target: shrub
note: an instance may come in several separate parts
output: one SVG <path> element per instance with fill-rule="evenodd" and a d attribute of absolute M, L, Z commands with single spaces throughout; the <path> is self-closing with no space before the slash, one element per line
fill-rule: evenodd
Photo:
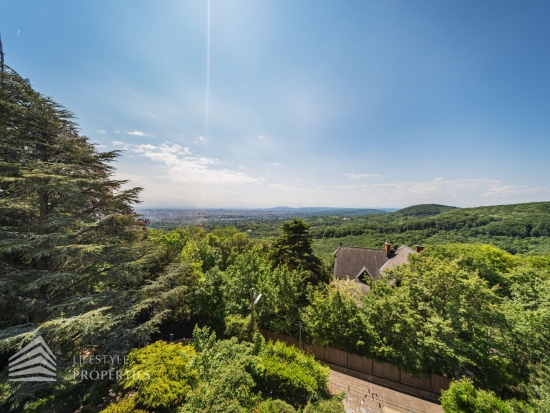
<path fill-rule="evenodd" d="M 318 403 L 306 406 L 303 413 L 345 413 L 345 409 L 344 404 L 342 401 L 345 393 L 332 397 L 331 399 L 319 401 Z"/>
<path fill-rule="evenodd" d="M 222 367 L 216 368 L 215 375 L 212 376 L 209 381 L 202 381 L 199 387 L 189 396 L 188 400 L 182 409 L 182 413 L 248 413 L 252 407 L 257 403 L 259 398 L 252 393 L 254 382 L 251 376 L 241 366 L 231 365 L 227 365 Z"/>
<path fill-rule="evenodd" d="M 136 409 L 135 403 L 135 399 L 133 397 L 129 397 L 121 400 L 117 403 L 111 403 L 107 408 L 103 409 L 100 413 L 148 413 L 146 410 Z"/>
<path fill-rule="evenodd" d="M 514 413 L 508 404 L 499 398 L 491 391 L 477 390 L 470 379 L 464 379 L 452 382 L 448 390 L 442 392 L 440 400 L 445 413 Z"/>
<path fill-rule="evenodd" d="M 135 400 L 148 408 L 169 408 L 179 403 L 198 383 L 198 373 L 189 367 L 189 361 L 195 353 L 194 348 L 177 343 L 167 343 L 163 341 L 158 341 L 153 344 L 140 349 L 135 349 L 130 352 L 128 362 L 128 367 L 124 374 L 122 382 L 124 389 L 136 389 Z"/>
<path fill-rule="evenodd" d="M 296 410 L 292 406 L 285 402 L 281 400 L 277 399 L 275 400 L 269 399 L 261 403 L 260 403 L 254 411 L 254 413 L 296 413 Z"/>
<path fill-rule="evenodd" d="M 314 358 L 293 347 L 280 342 L 266 344 L 259 355 L 254 374 L 258 389 L 269 396 L 284 400 L 296 407 L 305 406 L 310 399 L 314 401 L 328 396 L 328 379 L 329 369 L 316 362 Z"/>

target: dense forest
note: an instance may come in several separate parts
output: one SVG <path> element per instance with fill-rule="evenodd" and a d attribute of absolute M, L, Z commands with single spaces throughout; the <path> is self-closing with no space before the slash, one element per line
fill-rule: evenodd
<path fill-rule="evenodd" d="M 550 202 L 537 202 L 520 204 L 491 206 L 471 208 L 460 208 L 431 204 L 417 205 L 389 213 L 382 211 L 348 211 L 344 210 L 324 211 L 299 217 L 310 225 L 310 233 L 314 240 L 314 252 L 325 260 L 329 260 L 333 252 L 341 245 L 376 248 L 381 248 L 387 238 L 393 243 L 413 246 L 417 244 L 436 245 L 455 243 L 488 243 L 514 254 L 543 254 L 550 251 Z M 252 239 L 274 241 L 281 233 L 281 217 L 268 218 L 251 214 L 244 219 L 247 211 L 241 211 L 242 219 L 230 224 L 214 216 L 200 226 L 210 231 L 218 227 L 232 225 L 244 232 L 249 232 Z M 155 218 L 154 228 L 173 229 L 177 227 L 168 219 Z M 149 216 L 146 210 L 143 215 Z"/>
<path fill-rule="evenodd" d="M 297 336 L 300 327 L 307 342 L 331 346 L 380 361 L 388 361 L 417 376 L 430 372 L 456 379 L 440 400 L 446 412 L 550 412 L 550 288 L 549 219 L 550 203 L 460 209 L 435 205 L 416 206 L 393 213 L 358 217 L 322 216 L 289 220 L 275 230 L 267 223 L 264 232 L 229 226 L 207 229 L 195 226 L 166 230 L 149 228 L 132 207 L 139 202 L 140 188 L 121 190 L 124 181 L 114 180 L 112 162 L 119 152 L 100 153 L 80 132 L 69 111 L 34 90 L 29 83 L 7 67 L 0 81 L 0 410 L 14 412 L 296 412 L 343 413 L 342 395 L 331 395 L 328 390 L 328 369 L 297 348 L 265 341 L 258 332 L 259 328 Z M 354 282 L 333 280 L 329 251 L 336 245 L 379 246 L 389 237 L 395 243 L 427 245 L 425 250 L 372 285 L 369 294 L 361 294 Z M 9 381 L 9 358 L 40 335 L 57 356 L 56 382 Z M 515 397 L 501 401 L 493 391 L 505 389 Z M 99 361 L 87 364 L 84 379 L 81 360 Z"/>
<path fill-rule="evenodd" d="M 504 205 L 461 209 L 431 205 L 420 205 L 403 209 L 393 213 L 381 215 L 372 215 L 361 218 L 345 218 L 335 219 L 329 224 L 318 218 L 312 222 L 312 234 L 315 239 L 315 249 L 318 254 L 326 255 L 342 244 L 378 248 L 388 239 L 397 244 L 413 245 L 417 244 L 434 245 L 453 243 L 488 243 L 512 253 L 550 253 L 550 201 L 524 204 Z"/>
<path fill-rule="evenodd" d="M 314 239 L 314 252 L 326 259 L 341 245 L 380 248 L 388 238 L 392 243 L 413 246 L 417 244 L 436 245 L 455 243 L 488 243 L 512 253 L 550 253 L 550 202 L 531 203 L 470 208 L 459 208 L 430 204 L 413 206 L 390 213 L 369 214 L 361 216 L 345 215 L 323 215 L 304 217 L 304 221 L 311 225 L 310 233 Z M 252 238 L 273 239 L 280 234 L 280 223 L 258 222 L 237 226 L 240 230 L 252 229 Z"/>

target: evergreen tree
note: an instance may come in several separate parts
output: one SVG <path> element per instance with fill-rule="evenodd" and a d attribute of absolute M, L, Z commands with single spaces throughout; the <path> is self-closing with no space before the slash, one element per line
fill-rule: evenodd
<path fill-rule="evenodd" d="M 119 155 L 115 152 L 98 153 L 85 137 L 80 136 L 70 113 L 58 104 L 34 91 L 29 83 L 8 69 L 1 77 L 0 98 L 0 191 L 0 255 L 2 262 L 2 285 L 5 294 L 1 309 L 1 326 L 5 328 L 15 324 L 43 322 L 49 312 L 45 310 L 51 302 L 83 292 L 98 282 L 105 282 L 104 274 L 111 269 L 106 263 L 119 260 L 126 241 L 130 241 L 138 236 L 140 224 L 130 205 L 136 202 L 140 188 L 122 191 L 119 187 L 126 182 L 111 179 L 112 167 L 108 165 Z"/>
<path fill-rule="evenodd" d="M 300 268 L 306 270 L 311 274 L 307 281 L 313 285 L 317 285 L 322 282 L 326 283 L 330 281 L 330 276 L 324 267 L 320 259 L 313 253 L 312 244 L 313 240 L 309 232 L 310 225 L 299 219 L 295 219 L 284 223 L 282 227 L 282 233 L 273 244 L 273 248 L 272 259 L 275 266 L 284 265 L 293 270 Z"/>
<path fill-rule="evenodd" d="M 123 190 L 124 181 L 112 179 L 113 168 L 110 164 L 120 154 L 116 151 L 99 153 L 86 137 L 80 135 L 72 114 L 52 100 L 35 91 L 29 83 L 8 67 L 0 78 L 0 353 L 11 354 L 40 334 L 54 351 L 68 358 L 85 350 L 103 354 L 122 353 L 134 346 L 146 344 L 159 324 L 173 308 L 182 308 L 185 304 L 191 277 L 189 267 L 178 263 L 171 264 L 167 249 L 147 240 L 147 231 L 131 206 L 138 201 L 139 188 Z M 41 387 L 41 383 L 26 383 L 21 386 L 12 386 L 6 403 L 15 406 L 31 393 Z"/>

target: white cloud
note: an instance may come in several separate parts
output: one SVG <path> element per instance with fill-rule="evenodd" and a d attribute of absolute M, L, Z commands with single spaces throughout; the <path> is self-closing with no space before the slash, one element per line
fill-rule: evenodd
<path fill-rule="evenodd" d="M 262 179 L 257 179 L 231 171 L 215 169 L 219 164 L 219 160 L 191 155 L 177 155 L 185 148 L 176 148 L 172 145 L 132 147 L 143 152 L 135 154 L 154 160 L 153 165 L 140 167 L 139 172 L 132 171 L 133 176 L 116 173 L 132 180 L 131 185 L 145 187 L 143 207 L 245 207 L 270 207 L 278 205 L 301 206 L 310 206 L 314 205 L 342 207 L 393 207 L 397 208 L 426 203 L 434 203 L 464 207 L 505 203 L 527 202 L 548 200 L 550 193 L 549 188 L 539 187 L 517 187 L 501 184 L 500 180 L 488 179 L 463 179 L 432 181 L 407 181 L 372 184 L 355 184 L 332 186 L 319 186 L 303 183 L 264 183 Z M 159 173 L 159 163 L 163 172 Z"/>
<path fill-rule="evenodd" d="M 155 114 L 148 112 L 145 113 L 145 114 L 155 119 L 157 119 L 157 116 Z"/>
<path fill-rule="evenodd" d="M 548 200 L 550 189 L 543 187 L 531 187 L 502 185 L 499 180 L 479 178 L 481 179 L 463 179 L 447 180 L 443 179 L 428 181 L 405 181 L 375 184 L 357 184 L 330 186 L 320 186 L 315 188 L 319 198 L 345 200 L 348 206 L 400 207 L 425 203 L 435 203 L 459 206 L 472 206 L 487 205 L 489 199 L 491 204 L 498 203 L 513 203 L 539 201 Z M 363 200 L 361 204 L 352 197 Z"/>
<path fill-rule="evenodd" d="M 440 181 L 444 179 L 440 177 L 439 177 L 434 179 L 436 180 L 434 181 Z"/>
<path fill-rule="evenodd" d="M 490 190 L 483 194 L 483 196 L 488 197 L 506 197 L 526 195 L 540 193 L 549 193 L 550 189 L 545 187 L 539 186 L 535 187 L 519 186 L 503 185 L 505 186 L 493 186 Z"/>
<path fill-rule="evenodd" d="M 264 135 L 259 135 L 258 138 L 260 139 L 264 139 Z"/>
<path fill-rule="evenodd" d="M 130 147 L 131 146 L 123 142 L 119 141 L 113 141 L 110 143 L 114 146 L 120 147 L 120 148 L 124 150 L 128 150 Z"/>
<path fill-rule="evenodd" d="M 98 130 L 97 132 L 101 134 L 107 134 L 107 131 L 105 130 Z"/>
<path fill-rule="evenodd" d="M 378 177 L 381 175 L 375 174 L 357 174 L 345 173 L 344 176 L 345 176 L 349 179 L 356 179 L 374 177 Z"/>
<path fill-rule="evenodd" d="M 260 180 L 246 175 L 242 173 L 223 168 L 218 168 L 220 161 L 216 158 L 194 155 L 188 147 L 183 147 L 177 144 L 170 144 L 164 143 L 159 145 L 144 144 L 136 145 L 125 145 L 134 152 L 142 156 L 152 160 L 161 165 L 165 173 L 164 177 L 170 181 L 175 182 L 210 184 L 223 184 L 259 182 Z"/>
<path fill-rule="evenodd" d="M 271 164 L 274 166 L 278 166 L 276 167 L 281 166 L 282 166 L 282 164 L 275 162 Z"/>
<path fill-rule="evenodd" d="M 144 133 L 145 132 L 137 131 L 130 131 L 132 132 L 127 132 L 128 135 L 141 136 L 149 136 Z"/>
<path fill-rule="evenodd" d="M 205 140 L 201 135 L 199 138 L 199 141 L 204 141 Z"/>

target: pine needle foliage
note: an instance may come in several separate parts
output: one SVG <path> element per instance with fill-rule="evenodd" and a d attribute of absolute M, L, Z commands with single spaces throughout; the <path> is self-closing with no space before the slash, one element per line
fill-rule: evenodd
<path fill-rule="evenodd" d="M 0 326 L 5 328 L 23 324 L 44 322 L 51 314 L 51 305 L 63 299 L 92 292 L 105 284 L 120 281 L 106 275 L 114 270 L 123 255 L 127 242 L 137 238 L 139 224 L 131 206 L 137 199 L 140 188 L 120 190 L 125 181 L 111 179 L 113 168 L 109 165 L 118 155 L 117 151 L 98 153 L 86 137 L 80 136 L 72 115 L 57 103 L 33 90 L 29 83 L 10 69 L 1 74 L 0 83 L 0 243 L 2 301 L 0 305 Z"/>
<path fill-rule="evenodd" d="M 152 334 L 175 308 L 183 312 L 192 276 L 187 265 L 173 262 L 166 247 L 148 239 L 145 224 L 133 210 L 141 188 L 122 189 L 126 181 L 114 179 L 112 162 L 120 155 L 118 151 L 98 152 L 85 136 L 81 135 L 71 113 L 51 99 L 34 90 L 30 83 L 7 66 L 0 76 L 0 357 L 0 371 L 6 367 L 7 357 L 41 334 L 53 351 L 67 360 L 82 353 L 121 354 L 148 343 Z M 9 385 L 8 395 L 2 400 L 14 408 L 45 387 L 43 383 L 25 383 L 21 385 Z M 59 368 L 70 368 L 61 360 Z"/>

